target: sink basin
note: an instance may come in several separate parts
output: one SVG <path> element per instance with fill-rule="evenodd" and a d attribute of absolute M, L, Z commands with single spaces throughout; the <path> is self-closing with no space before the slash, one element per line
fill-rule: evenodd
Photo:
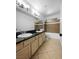
<path fill-rule="evenodd" d="M 29 33 L 23 33 L 19 35 L 18 34 L 18 38 L 24 38 L 29 37 L 33 34 Z"/>

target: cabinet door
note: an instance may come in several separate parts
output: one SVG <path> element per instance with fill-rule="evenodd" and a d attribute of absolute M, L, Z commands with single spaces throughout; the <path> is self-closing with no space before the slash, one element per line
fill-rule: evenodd
<path fill-rule="evenodd" d="M 43 34 L 42 32 L 42 36 L 43 42 L 46 40 L 45 35 L 45 31 Z"/>
<path fill-rule="evenodd" d="M 39 46 L 41 46 L 43 42 L 42 38 L 39 38 Z"/>
<path fill-rule="evenodd" d="M 29 48 L 30 46 L 28 44 L 27 46 L 16 53 L 16 59 L 29 59 Z"/>
<path fill-rule="evenodd" d="M 29 57 L 31 57 L 31 52 L 30 43 L 32 39 L 27 39 L 29 40 L 25 40 L 24 43 L 24 47 L 27 47 L 28 43 L 29 45 Z"/>
<path fill-rule="evenodd" d="M 33 41 L 31 43 L 31 54 L 33 55 L 36 51 L 38 48 L 38 39 L 35 39 L 35 37 L 31 39 L 33 39 Z"/>
<path fill-rule="evenodd" d="M 23 42 L 19 43 L 16 45 L 16 51 L 18 51 L 22 49 L 23 47 Z"/>
<path fill-rule="evenodd" d="M 43 42 L 42 35 L 41 34 L 37 35 L 39 36 L 39 45 L 40 47 Z"/>

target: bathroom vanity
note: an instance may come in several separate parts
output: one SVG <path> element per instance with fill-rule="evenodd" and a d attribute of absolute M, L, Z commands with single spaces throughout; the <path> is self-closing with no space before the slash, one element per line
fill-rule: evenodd
<path fill-rule="evenodd" d="M 44 32 L 35 33 L 31 36 L 26 38 L 21 39 L 23 38 L 17 38 L 16 41 L 16 59 L 30 59 L 35 53 L 43 43 L 44 41 L 45 43 L 45 32 L 43 31 Z"/>

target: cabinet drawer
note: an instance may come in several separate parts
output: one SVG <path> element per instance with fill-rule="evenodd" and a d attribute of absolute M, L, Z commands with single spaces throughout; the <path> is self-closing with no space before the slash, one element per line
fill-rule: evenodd
<path fill-rule="evenodd" d="M 30 43 L 32 39 L 32 38 L 24 41 L 24 47 L 26 47 L 29 43 L 30 45 Z"/>
<path fill-rule="evenodd" d="M 39 38 L 42 37 L 42 34 L 39 34 L 38 36 Z"/>
<path fill-rule="evenodd" d="M 35 35 L 35 40 L 38 39 L 39 39 L 39 35 L 37 35 L 36 37 Z"/>
<path fill-rule="evenodd" d="M 18 51 L 22 49 L 23 47 L 23 42 L 19 43 L 16 45 L 16 51 Z"/>
<path fill-rule="evenodd" d="M 44 32 L 40 35 L 44 36 L 45 34 L 45 32 Z"/>

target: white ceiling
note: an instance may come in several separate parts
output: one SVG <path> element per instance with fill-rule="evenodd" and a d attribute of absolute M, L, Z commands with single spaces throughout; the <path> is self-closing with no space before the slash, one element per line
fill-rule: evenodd
<path fill-rule="evenodd" d="M 28 1 L 29 4 L 34 8 L 41 14 L 46 16 L 60 12 L 61 8 L 62 0 L 29 0 L 24 0 L 25 3 L 27 3 L 27 1 Z"/>

